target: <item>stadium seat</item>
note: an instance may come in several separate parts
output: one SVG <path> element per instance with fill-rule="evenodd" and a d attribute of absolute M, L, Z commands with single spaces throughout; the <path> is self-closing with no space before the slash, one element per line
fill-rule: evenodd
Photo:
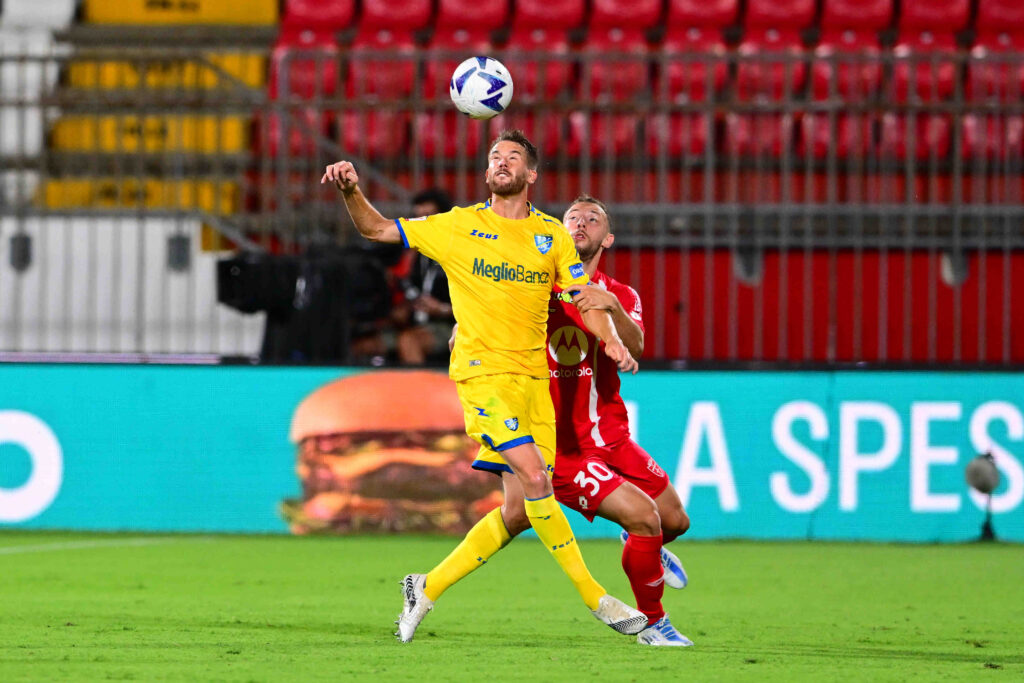
<path fill-rule="evenodd" d="M 257 153 L 272 156 L 308 157 L 316 154 L 318 150 L 317 141 L 328 136 L 329 117 L 322 111 L 313 109 L 294 110 L 287 115 L 277 113 L 259 114 L 254 118 L 255 133 L 253 137 Z"/>
<path fill-rule="evenodd" d="M 429 44 L 430 48 L 449 51 L 469 56 L 490 54 L 493 49 L 491 32 L 504 25 L 508 18 L 508 0 L 439 0 L 434 33 Z M 457 58 L 432 58 L 426 65 L 424 84 L 424 94 L 428 99 L 446 97 L 452 73 L 457 65 L 464 60 Z"/>
<path fill-rule="evenodd" d="M 397 157 L 407 152 L 408 139 L 409 115 L 405 112 L 369 111 L 348 111 L 340 113 L 337 121 L 338 141 L 343 150 L 353 153 L 366 160 Z"/>
<path fill-rule="evenodd" d="M 386 0 L 362 0 L 362 10 L 357 33 L 348 56 L 350 60 L 345 89 L 346 94 L 350 97 L 370 95 L 385 99 L 404 97 L 412 94 L 416 77 L 416 65 L 412 58 L 415 47 L 414 32 L 426 26 L 432 17 L 432 0 L 406 0 L 402 4 L 402 12 L 396 12 L 393 3 Z M 375 53 L 384 53 L 380 59 L 375 58 Z"/>
<path fill-rule="evenodd" d="M 661 57 L 654 93 L 655 98 L 681 102 L 706 100 L 710 90 L 717 92 L 724 88 L 728 67 L 724 57 L 726 49 L 721 30 L 736 21 L 739 0 L 670 0 L 668 5 L 667 30 L 660 49 Z"/>
<path fill-rule="evenodd" d="M 893 53 L 899 60 L 893 67 L 893 96 L 899 101 L 915 100 L 923 102 L 932 102 L 950 97 L 953 92 L 956 75 L 956 65 L 953 59 L 957 50 L 955 33 L 966 27 L 970 11 L 970 0 L 902 0 L 898 41 Z M 950 59 L 942 59 L 943 55 L 948 55 Z"/>
<path fill-rule="evenodd" d="M 1015 57 L 1024 52 L 1024 4 L 1018 0 L 980 0 L 976 22 L 976 39 L 971 54 L 968 71 L 968 96 L 975 101 L 994 100 L 998 102 L 1019 101 L 1024 97 L 1024 64 L 1014 61 Z M 995 63 L 985 63 L 990 59 Z"/>
<path fill-rule="evenodd" d="M 966 158 L 997 160 L 1004 159 L 1015 160 L 1019 163 L 1024 157 L 1024 116 L 1014 115 L 1004 117 L 967 115 L 962 122 L 963 139 L 962 156 Z"/>
<path fill-rule="evenodd" d="M 42 108 L 37 106 L 0 106 L 0 157 L 9 158 L 32 157 L 39 155 L 42 151 L 44 136 L 44 120 Z"/>
<path fill-rule="evenodd" d="M 586 58 L 582 65 L 584 70 L 581 80 L 590 98 L 600 101 L 626 101 L 648 88 L 649 65 L 646 57 L 649 50 L 644 32 L 659 21 L 661 13 L 661 0 L 633 0 L 629 3 L 618 0 L 594 0 L 591 13 L 588 34 L 583 52 Z"/>
<path fill-rule="evenodd" d="M 814 52 L 815 60 L 812 65 L 812 94 L 815 99 L 827 99 L 834 93 L 845 99 L 870 97 L 877 92 L 881 78 L 881 66 L 875 61 L 859 61 L 864 57 L 875 57 L 880 53 L 878 32 L 891 24 L 893 13 L 893 0 L 825 0 L 821 22 L 822 37 Z"/>
<path fill-rule="evenodd" d="M 282 25 L 289 27 L 336 31 L 349 27 L 355 13 L 355 0 L 284 0 L 283 9 Z"/>
<path fill-rule="evenodd" d="M 306 99 L 332 96 L 338 91 L 338 60 L 339 52 L 333 34 L 328 31 L 316 31 L 309 29 L 295 29 L 283 28 L 272 51 L 269 85 L 269 93 L 271 98 L 293 95 Z"/>
<path fill-rule="evenodd" d="M 506 64 L 515 76 L 515 93 L 517 100 L 529 102 L 541 97 L 554 98 L 565 91 L 573 73 L 573 63 L 568 59 L 569 51 L 568 31 L 582 23 L 584 12 L 584 0 L 516 0 L 512 26 L 506 47 Z M 534 55 L 543 55 L 540 61 Z"/>
<path fill-rule="evenodd" d="M 738 49 L 740 55 L 747 58 L 739 63 L 737 71 L 737 94 L 742 99 L 762 98 L 776 100 L 799 93 L 806 79 L 806 66 L 800 57 L 803 53 L 801 31 L 812 24 L 815 14 L 815 0 L 749 0 L 744 20 L 745 30 L 744 37 Z M 785 53 L 787 57 L 763 56 L 764 52 Z"/>
<path fill-rule="evenodd" d="M 875 148 L 872 118 L 864 115 L 853 115 L 843 114 L 836 116 L 834 131 L 827 114 L 806 114 L 801 121 L 801 134 L 797 149 L 798 156 L 805 159 L 809 152 L 812 159 L 820 160 L 827 159 L 833 153 L 837 159 L 866 158 Z"/>
<path fill-rule="evenodd" d="M 637 144 L 639 117 L 631 114 L 615 114 L 574 112 L 569 115 L 569 139 L 567 145 L 569 155 L 574 157 L 586 153 L 597 163 L 606 155 L 620 156 L 632 154 L 638 149 Z"/>
<path fill-rule="evenodd" d="M 40 174 L 35 171 L 11 171 L 0 171 L 0 206 L 18 206 L 31 204 L 36 195 L 36 190 L 40 181 Z"/>
<path fill-rule="evenodd" d="M 0 29 L 0 57 L 8 57 L 0 61 L 0 96 L 34 98 L 53 89 L 57 82 L 60 64 L 56 58 L 63 52 L 62 48 L 54 44 L 52 33 L 46 28 L 23 29 L 7 27 Z"/>
<path fill-rule="evenodd" d="M 656 114 L 647 118 L 645 132 L 647 154 L 653 158 L 665 152 L 670 158 L 699 156 L 705 153 L 708 141 L 708 114 Z"/>
<path fill-rule="evenodd" d="M 413 122 L 413 133 L 414 143 L 424 157 L 428 158 L 440 156 L 449 159 L 464 156 L 474 164 L 480 149 L 486 123 L 474 120 L 452 111 L 419 113 L 415 115 Z"/>
<path fill-rule="evenodd" d="M 789 153 L 793 139 L 793 116 L 788 114 L 745 114 L 731 113 L 726 116 L 725 124 L 725 148 L 728 153 L 735 156 L 750 156 L 780 158 L 784 153 Z"/>
<path fill-rule="evenodd" d="M 0 5 L 2 9 L 0 13 L 0 26 L 5 27 L 43 28 L 53 31 L 66 29 L 70 26 L 75 14 L 77 0 L 46 0 L 42 2 L 38 0 L 4 0 Z"/>
<path fill-rule="evenodd" d="M 936 160 L 945 160 L 950 152 L 952 123 L 946 115 L 912 115 L 908 116 L 894 113 L 888 113 L 882 116 L 881 126 L 880 151 L 883 156 L 902 161 L 912 157 L 919 161 Z"/>

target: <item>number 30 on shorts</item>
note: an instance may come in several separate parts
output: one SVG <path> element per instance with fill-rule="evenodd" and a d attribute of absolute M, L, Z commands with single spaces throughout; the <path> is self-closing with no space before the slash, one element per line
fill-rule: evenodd
<path fill-rule="evenodd" d="M 606 482 L 612 479 L 614 475 L 601 462 L 591 461 L 586 464 L 585 468 L 593 477 L 588 477 L 582 470 L 577 472 L 574 478 L 574 483 L 585 491 L 589 487 L 593 487 L 589 494 L 592 497 L 597 496 L 600 489 L 601 482 Z"/>

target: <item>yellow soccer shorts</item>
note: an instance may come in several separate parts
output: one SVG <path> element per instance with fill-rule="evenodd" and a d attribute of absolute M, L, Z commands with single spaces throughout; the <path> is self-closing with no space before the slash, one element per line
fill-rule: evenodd
<path fill-rule="evenodd" d="M 473 468 L 499 474 L 513 471 L 502 457 L 501 452 L 510 448 L 527 443 L 535 443 L 544 458 L 549 476 L 553 473 L 556 440 L 554 407 L 550 396 L 548 379 L 508 373 L 475 377 L 455 383 L 463 407 L 467 434 L 482 445 L 473 464 Z"/>

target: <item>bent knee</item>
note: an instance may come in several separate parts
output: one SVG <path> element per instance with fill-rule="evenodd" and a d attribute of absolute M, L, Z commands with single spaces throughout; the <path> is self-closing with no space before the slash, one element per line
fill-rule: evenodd
<path fill-rule="evenodd" d="M 510 536 L 514 537 L 531 527 L 530 523 L 521 500 L 518 505 L 514 505 L 506 504 L 502 506 L 502 519 Z"/>
<path fill-rule="evenodd" d="M 681 507 L 678 510 L 662 518 L 662 530 L 664 542 L 667 543 L 676 538 L 685 534 L 690 528 L 690 519 L 685 511 Z"/>
<path fill-rule="evenodd" d="M 648 536 L 655 536 L 662 533 L 662 522 L 656 505 L 644 505 L 636 506 L 630 513 L 626 519 L 622 520 L 622 525 L 628 533 L 637 535 Z"/>

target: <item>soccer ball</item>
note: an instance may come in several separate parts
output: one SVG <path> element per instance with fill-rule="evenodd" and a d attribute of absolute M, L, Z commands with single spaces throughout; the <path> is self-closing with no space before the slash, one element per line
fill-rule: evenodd
<path fill-rule="evenodd" d="M 477 56 L 466 60 L 456 67 L 450 82 L 450 97 L 458 110 L 474 119 L 489 119 L 504 111 L 511 101 L 513 93 L 513 81 L 507 69 L 499 60 L 483 56 Z"/>

